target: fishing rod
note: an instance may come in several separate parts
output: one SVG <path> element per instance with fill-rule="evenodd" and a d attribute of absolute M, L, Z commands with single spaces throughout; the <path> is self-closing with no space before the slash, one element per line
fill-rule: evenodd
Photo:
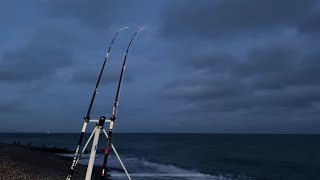
<path fill-rule="evenodd" d="M 106 63 L 111 50 L 114 42 L 120 32 L 121 31 L 128 28 L 129 27 L 123 27 L 119 29 L 114 36 L 110 44 L 106 55 L 97 81 L 96 84 L 89 106 L 86 116 L 84 118 L 84 122 L 80 136 L 77 147 L 75 153 L 70 170 L 66 180 L 71 180 L 73 175 L 74 169 L 77 163 L 76 163 L 79 157 L 80 148 L 82 143 L 83 137 L 86 129 L 87 123 L 88 123 L 90 119 L 90 115 L 93 103 L 96 95 L 98 91 L 98 87 L 104 70 L 105 66 Z"/>
<path fill-rule="evenodd" d="M 110 118 L 110 120 L 107 142 L 107 146 L 105 150 L 103 165 L 102 170 L 101 179 L 104 180 L 106 176 L 108 179 L 108 174 L 107 176 L 105 175 L 109 172 L 106 173 L 107 163 L 109 152 L 110 147 L 111 149 L 112 143 L 112 135 L 113 125 L 116 119 L 116 116 L 118 105 L 119 96 L 122 83 L 123 77 L 124 72 L 127 58 L 129 50 L 131 46 L 131 44 L 134 38 L 138 33 L 144 29 L 144 27 L 141 28 L 135 32 L 130 41 L 125 54 L 123 62 L 122 69 L 120 75 L 117 89 L 114 104 L 112 114 Z"/>

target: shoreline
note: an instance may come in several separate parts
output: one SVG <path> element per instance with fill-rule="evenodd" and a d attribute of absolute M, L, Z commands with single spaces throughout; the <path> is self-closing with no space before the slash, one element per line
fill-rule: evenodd
<path fill-rule="evenodd" d="M 73 157 L 66 157 L 55 154 L 44 152 L 32 150 L 28 148 L 18 146 L 11 144 L 0 143 L 0 179 L 11 179 L 44 180 L 48 180 L 65 179 L 69 172 L 71 164 Z M 87 166 L 85 165 L 77 164 L 74 172 L 73 179 L 84 179 L 85 177 Z M 101 172 L 99 167 L 94 167 L 92 174 L 92 179 L 100 179 L 100 172 Z"/>

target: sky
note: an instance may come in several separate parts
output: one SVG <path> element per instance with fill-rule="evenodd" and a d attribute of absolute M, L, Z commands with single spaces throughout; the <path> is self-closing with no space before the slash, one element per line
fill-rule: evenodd
<path fill-rule="evenodd" d="M 126 48 L 133 33 L 141 27 L 146 27 L 134 40 L 129 53 L 119 103 L 117 118 L 114 128 L 114 132 L 241 133 L 320 133 L 320 0 L 243 0 L 239 1 L 225 0 L 135 0 L 28 0 L 7 0 L 0 3 L 0 132 L 80 132 L 101 66 L 113 36 L 119 28 L 126 26 L 130 27 L 119 34 L 109 57 L 92 111 L 91 117 L 97 119 L 101 116 L 109 117 L 111 113 L 121 66 Z"/>

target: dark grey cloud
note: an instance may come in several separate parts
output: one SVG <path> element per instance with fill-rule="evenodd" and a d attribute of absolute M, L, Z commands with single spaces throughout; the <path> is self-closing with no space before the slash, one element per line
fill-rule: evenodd
<path fill-rule="evenodd" d="M 316 50 L 305 55 L 301 49 L 289 49 L 286 47 L 276 46 L 272 47 L 254 48 L 249 51 L 247 57 L 243 59 L 234 57 L 230 57 L 230 55 L 221 53 L 211 53 L 195 58 L 188 59 L 189 63 L 185 63 L 181 66 L 187 66 L 188 71 L 200 71 L 199 75 L 183 78 L 170 82 L 164 89 L 168 90 L 169 99 L 177 99 L 190 104 L 186 111 L 194 110 L 203 111 L 236 111 L 256 107 L 275 107 L 296 108 L 307 107 L 312 108 L 312 103 L 320 101 L 320 96 L 319 89 L 320 85 L 319 76 L 320 62 L 318 61 L 320 54 Z"/>
<path fill-rule="evenodd" d="M 198 102 L 223 99 L 241 95 L 242 87 L 241 89 L 242 83 L 232 79 L 214 79 L 212 76 L 211 78 L 193 79 L 188 79 L 171 82 L 167 85 L 165 89 L 170 89 L 169 93 L 169 97 L 173 97 L 184 100 L 188 101 L 190 103 L 194 102 Z"/>
<path fill-rule="evenodd" d="M 107 28 L 117 21 L 123 12 L 125 12 L 131 6 L 126 6 L 134 2 L 121 0 L 119 1 L 112 1 L 98 0 L 90 1 L 84 0 L 76 1 L 78 0 L 64 1 L 59 1 L 51 0 L 49 6 L 49 15 L 54 17 L 61 18 L 70 18 L 76 20 L 90 28 Z"/>
<path fill-rule="evenodd" d="M 279 1 L 274 0 L 268 1 L 260 1 L 246 0 L 244 1 L 201 1 L 197 3 L 190 1 L 184 4 L 175 3 L 163 13 L 162 25 L 159 32 L 162 38 L 175 45 L 167 54 L 173 54 L 171 60 L 180 76 L 172 80 L 163 87 L 164 96 L 170 101 L 176 103 L 176 112 L 183 114 L 198 114 L 204 119 L 220 118 L 231 122 L 240 127 L 237 122 L 245 119 L 260 118 L 255 127 L 258 129 L 263 123 L 269 121 L 267 127 L 272 128 L 278 121 L 285 122 L 280 118 L 293 118 L 295 113 L 299 110 L 299 115 L 313 111 L 317 112 L 317 104 L 320 100 L 319 86 L 320 64 L 318 60 L 320 56 L 318 47 L 320 40 L 317 36 L 307 36 L 317 33 L 318 1 L 291 1 L 287 0 Z M 307 121 L 315 118 L 318 113 L 310 113 L 307 119 L 300 121 Z"/>
<path fill-rule="evenodd" d="M 118 27 L 123 26 L 141 26 L 152 20 L 143 15 L 147 12 L 152 18 L 153 16 L 151 9 L 155 9 L 160 2 L 145 0 L 141 0 L 138 2 L 127 0 L 96 0 L 92 1 L 86 0 L 81 0 L 61 1 L 51 0 L 49 4 L 48 15 L 52 17 L 64 20 L 70 22 L 75 22 L 81 25 L 81 27 L 85 27 L 97 30 L 105 30 L 109 28 L 114 26 Z"/>
<path fill-rule="evenodd" d="M 195 112 L 227 112 L 231 113 L 239 111 L 252 111 L 257 108 L 265 109 L 272 108 L 271 114 L 284 113 L 296 110 L 303 108 L 313 108 L 314 104 L 315 103 L 320 101 L 319 86 L 310 87 L 301 88 L 293 89 L 289 88 L 285 90 L 273 91 L 253 91 L 245 93 L 240 94 L 240 92 L 238 96 L 226 96 L 218 98 L 207 96 L 207 100 L 193 100 L 192 102 L 188 102 L 192 104 L 188 109 L 185 109 L 184 113 L 192 111 Z M 213 91 L 212 95 L 216 95 Z"/>
<path fill-rule="evenodd" d="M 103 76 L 101 87 L 93 108 L 91 117 L 110 114 L 124 50 L 135 28 L 146 24 L 148 28 L 135 40 L 125 74 L 125 82 L 121 91 L 118 128 L 123 132 L 170 132 L 262 132 L 266 133 L 297 132 L 318 132 L 320 106 L 319 61 L 318 5 L 320 1 L 279 0 L 261 1 L 252 0 L 234 1 L 217 0 L 158 1 L 108 1 L 102 0 L 52 1 L 29 1 L 17 9 L 15 3 L 7 5 L 3 1 L 0 7 L 2 15 L 0 19 L 2 37 L 0 52 L 1 119 L 29 117 L 20 123 L 1 121 L 0 130 L 8 131 L 7 127 L 14 127 L 9 131 L 23 130 L 29 125 L 27 131 L 78 132 L 81 128 L 82 118 L 87 109 L 101 65 L 101 55 L 105 54 L 106 43 L 110 42 L 115 30 L 122 26 L 130 26 L 129 30 L 119 36 L 112 51 L 112 59 Z M 196 118 L 199 123 L 192 123 Z M 106 82 L 114 82 L 105 86 Z"/>
<path fill-rule="evenodd" d="M 131 28 L 127 31 L 120 34 L 112 50 L 112 57 L 120 61 L 112 61 L 103 76 L 103 81 L 114 82 L 106 87 L 102 81 L 99 96 L 96 100 L 92 116 L 105 114 L 107 110 L 112 110 L 112 105 L 116 88 L 109 88 L 109 86 L 115 86 L 121 69 L 119 64 L 123 58 L 122 54 L 136 28 L 154 20 L 153 18 L 159 10 L 156 2 L 142 1 L 138 3 L 131 1 L 80 1 L 45 1 L 39 2 L 33 1 L 23 4 L 22 8 L 15 9 L 16 4 L 0 3 L 1 14 L 10 16 L 10 21 L 4 16 L 0 20 L 2 27 L 1 34 L 6 34 L 1 38 L 0 65 L 0 75 L 1 93 L 3 98 L 1 108 L 5 113 L 0 112 L 2 120 L 11 117 L 18 118 L 27 117 L 16 129 L 21 128 L 21 131 L 41 131 L 45 129 L 61 132 L 77 132 L 81 125 L 83 113 L 87 110 L 87 104 L 92 94 L 92 90 L 100 69 L 100 55 L 105 53 L 106 47 L 111 40 L 112 36 L 119 27 L 126 26 Z M 144 77 L 144 71 L 136 67 L 141 67 L 147 60 L 144 54 L 146 49 L 152 49 L 149 42 L 152 38 L 142 41 L 137 37 L 133 44 L 137 43 L 130 52 L 130 60 L 124 76 L 123 93 L 121 93 L 121 105 L 119 115 L 124 115 L 123 119 L 134 117 L 135 111 L 131 109 L 144 107 L 139 97 L 134 96 L 139 92 L 148 92 L 143 88 L 137 88 L 137 86 L 143 87 L 143 80 L 137 84 L 128 82 L 137 77 Z M 31 110 L 25 113 L 15 113 L 9 109 L 20 106 Z M 15 122 L 1 122 L 0 130 L 5 132 L 8 124 L 12 126 Z M 11 103 L 16 99 L 21 103 L 20 105 Z M 33 124 L 28 129 L 24 128 L 26 124 Z M 132 129 L 126 125 L 123 129 Z M 147 55 L 152 55 L 150 50 Z M 61 127 L 61 122 L 66 125 Z M 150 8 L 150 4 L 156 4 Z M 125 91 L 127 87 L 131 91 Z M 126 92 L 131 94 L 126 96 Z M 134 127 L 139 129 L 139 125 Z M 138 61 L 134 60 L 139 57 Z"/>
<path fill-rule="evenodd" d="M 47 78 L 55 74 L 58 69 L 64 68 L 70 66 L 74 63 L 73 54 L 74 37 L 72 33 L 65 32 L 55 28 L 42 28 L 37 30 L 34 34 L 22 47 L 18 47 L 14 49 L 10 49 L 3 53 L 1 57 L 0 64 L 0 81 L 11 82 L 30 81 L 37 80 Z"/>
<path fill-rule="evenodd" d="M 281 72 L 289 71 L 293 68 L 295 68 L 295 63 L 297 63 L 295 57 L 295 53 L 296 53 L 295 49 L 291 49 L 284 47 L 276 47 L 272 46 L 274 47 L 264 47 L 263 49 L 259 48 L 254 49 L 249 52 L 248 55 L 248 59 L 243 62 L 244 63 L 239 63 L 239 67 L 237 67 L 236 74 L 242 76 L 250 76 L 266 74 L 271 74 Z"/>
<path fill-rule="evenodd" d="M 12 100 L 8 101 L 3 99 L 1 99 L 0 108 L 0 113 L 3 114 L 20 113 L 24 113 L 28 110 L 27 109 L 23 103 L 24 102 L 18 99 L 16 100 Z"/>
<path fill-rule="evenodd" d="M 320 63 L 318 60 L 320 56 L 318 48 L 305 54 L 303 49 L 309 47 L 302 47 L 298 49 L 289 49 L 286 47 L 271 47 L 258 50 L 254 50 L 248 54 L 248 60 L 238 66 L 233 72 L 237 76 L 251 78 L 251 86 L 255 89 L 279 89 L 291 86 L 318 85 L 320 82 L 318 78 L 320 74 L 318 70 L 320 67 Z"/>
<path fill-rule="evenodd" d="M 233 55 L 225 52 L 219 51 L 220 52 L 214 51 L 210 52 L 206 52 L 194 53 L 190 55 L 188 54 L 189 57 L 186 57 L 180 60 L 184 61 L 184 66 L 187 68 L 194 68 L 189 70 L 192 70 L 199 69 L 211 72 L 212 73 L 219 73 L 228 72 L 236 66 L 240 64 L 239 63 Z"/>
<path fill-rule="evenodd" d="M 293 64 L 288 64 L 286 69 L 283 71 L 279 71 L 275 73 L 272 74 L 272 73 L 258 77 L 254 77 L 253 80 L 253 86 L 254 88 L 265 89 L 276 89 L 283 88 L 287 86 L 294 86 L 315 85 L 319 85 L 320 83 L 319 79 L 317 78 L 320 76 L 319 67 L 320 69 L 320 64 L 318 60 L 320 58 L 320 54 L 319 53 L 315 53 L 311 55 L 307 57 L 306 57 L 294 66 L 291 65 Z"/>
<path fill-rule="evenodd" d="M 271 30 L 277 28 L 296 27 L 311 11 L 316 5 L 317 1 L 315 0 L 306 1 L 296 0 L 270 0 L 266 1 L 260 0 L 227 1 L 223 0 L 213 1 L 207 0 L 194 2 L 196 1 L 189 0 L 184 2 L 183 4 L 179 2 L 172 3 L 172 6 L 168 10 L 163 12 L 163 19 L 161 31 L 162 36 L 176 38 L 178 37 L 193 36 L 208 38 L 218 38 L 221 36 L 238 34 L 239 35 L 252 35 L 256 33 L 264 33 L 260 31 Z M 313 24 L 311 19 L 309 24 Z"/>
<path fill-rule="evenodd" d="M 303 21 L 299 24 L 298 29 L 300 32 L 309 34 L 310 33 L 319 33 L 320 31 L 320 27 L 319 23 L 320 19 L 320 9 L 318 8 L 311 13 L 303 19 Z"/>

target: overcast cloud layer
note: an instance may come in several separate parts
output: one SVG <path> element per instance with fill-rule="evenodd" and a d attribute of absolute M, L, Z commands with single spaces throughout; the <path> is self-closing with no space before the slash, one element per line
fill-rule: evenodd
<path fill-rule="evenodd" d="M 115 131 L 120 132 L 194 132 L 217 133 L 320 133 L 320 6 L 320 1 L 314 0 L 252 0 L 230 1 L 223 0 L 147 1 L 107 1 L 103 0 L 89 1 L 20 1 L 0 2 L 0 87 L 0 132 L 80 132 L 85 113 L 108 46 L 114 34 L 120 27 L 129 26 L 128 30 L 121 32 L 113 47 L 91 117 L 110 116 L 117 83 L 122 61 L 130 36 L 141 26 L 147 27 L 135 40 L 129 53 Z"/>

